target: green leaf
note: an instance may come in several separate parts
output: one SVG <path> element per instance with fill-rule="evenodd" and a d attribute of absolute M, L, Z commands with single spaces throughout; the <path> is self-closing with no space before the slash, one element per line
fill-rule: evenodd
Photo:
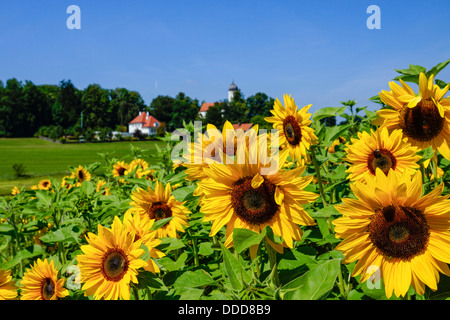
<path fill-rule="evenodd" d="M 6 262 L 0 266 L 0 269 L 3 269 L 8 270 L 12 268 L 21 262 L 22 260 L 31 258 L 45 254 L 45 251 L 42 246 L 38 245 L 35 245 L 28 247 L 18 252 L 14 257 L 14 258 Z"/>
<path fill-rule="evenodd" d="M 261 233 L 257 233 L 253 231 L 247 229 L 239 228 L 234 228 L 233 233 L 233 242 L 236 252 L 240 253 L 246 249 L 254 245 L 258 245 L 263 240 L 266 235 L 267 230 L 267 226 Z"/>
<path fill-rule="evenodd" d="M 221 243 L 220 244 L 222 248 L 224 265 L 227 278 L 230 282 L 232 289 L 239 291 L 244 288 L 244 284 L 250 282 L 252 277 L 250 273 L 244 269 L 244 268 L 233 254 Z"/>
<path fill-rule="evenodd" d="M 203 294 L 204 289 L 202 289 L 187 287 L 183 288 L 181 287 L 176 289 L 175 299 L 180 300 L 200 300 Z"/>
<path fill-rule="evenodd" d="M 180 275 L 176 280 L 173 285 L 176 288 L 186 288 L 184 287 L 194 288 L 205 287 L 209 285 L 213 285 L 217 282 L 210 276 L 212 275 L 201 269 L 193 271 L 187 271 Z"/>
<path fill-rule="evenodd" d="M 213 254 L 214 252 L 213 243 L 211 242 L 201 242 L 199 245 L 199 249 L 198 253 L 199 255 L 208 256 Z"/>
<path fill-rule="evenodd" d="M 82 233 L 83 229 L 76 225 L 73 225 L 69 226 L 63 227 L 54 231 L 52 231 L 40 237 L 40 240 L 46 243 L 55 243 L 60 242 L 75 243 L 73 242 L 79 243 L 79 235 Z"/>
<path fill-rule="evenodd" d="M 410 63 L 409 68 L 410 69 L 393 69 L 396 71 L 404 75 L 418 75 L 422 72 L 426 73 L 426 68 L 423 67 L 418 65 L 411 65 Z"/>
<path fill-rule="evenodd" d="M 366 116 L 368 121 L 371 121 L 377 117 L 378 117 L 378 114 L 375 112 L 373 112 L 369 110 L 365 109 L 364 112 L 365 110 Z"/>
<path fill-rule="evenodd" d="M 52 200 L 50 196 L 46 194 L 41 191 L 36 191 L 36 196 L 39 201 L 47 207 L 51 207 L 52 205 Z"/>
<path fill-rule="evenodd" d="M 185 201 L 190 195 L 191 197 L 193 193 L 197 187 L 196 185 L 190 185 L 192 186 L 188 186 L 180 188 L 175 189 L 172 193 L 172 194 L 176 199 L 177 200 L 181 202 Z"/>
<path fill-rule="evenodd" d="M 14 229 L 11 225 L 4 223 L 2 224 L 0 224 L 0 234 L 9 235 L 14 235 Z"/>
<path fill-rule="evenodd" d="M 88 195 L 86 196 L 90 196 L 95 192 L 95 188 L 92 182 L 87 180 L 85 182 L 84 180 L 82 184 L 81 185 L 81 191 L 82 193 Z"/>
<path fill-rule="evenodd" d="M 345 124 L 347 125 L 342 125 L 330 127 L 326 127 L 323 139 L 324 142 L 328 142 L 330 144 L 329 145 L 341 135 L 349 129 L 352 125 L 353 124 Z"/>
<path fill-rule="evenodd" d="M 419 74 L 415 75 L 410 75 L 398 76 L 393 79 L 395 80 L 399 80 L 401 79 L 406 82 L 411 82 L 417 84 L 419 84 Z"/>
<path fill-rule="evenodd" d="M 379 96 L 380 95 L 376 95 L 368 99 L 371 101 L 378 104 L 384 105 L 384 104 Z"/>
<path fill-rule="evenodd" d="M 342 114 L 345 110 L 348 107 L 344 106 L 342 107 L 328 107 L 322 108 L 314 112 L 312 116 L 312 120 L 315 121 L 319 121 L 319 120 L 324 118 L 338 116 Z"/>
<path fill-rule="evenodd" d="M 143 260 L 145 261 L 148 261 L 151 257 L 150 258 L 150 253 L 148 248 L 145 244 L 141 244 L 140 249 L 143 249 L 144 251 L 144 253 L 138 258 Z"/>
<path fill-rule="evenodd" d="M 314 218 L 326 218 L 330 217 L 334 215 L 341 215 L 341 213 L 334 208 L 335 207 L 330 205 L 322 208 L 318 210 L 313 212 L 309 212 L 311 217 Z"/>
<path fill-rule="evenodd" d="M 285 300 L 317 300 L 323 297 L 333 289 L 340 267 L 341 259 L 333 259 L 317 265 L 312 269 L 306 272 L 306 273 L 283 286 L 281 290 L 281 297 Z"/>
<path fill-rule="evenodd" d="M 446 82 L 439 79 L 435 79 L 435 84 L 439 86 L 442 89 L 448 85 L 450 85 L 450 83 L 446 83 Z"/>
<path fill-rule="evenodd" d="M 161 279 L 156 275 L 151 272 L 147 271 L 143 271 L 145 272 L 139 272 L 137 276 L 138 282 L 137 287 L 140 288 L 149 288 L 159 290 L 163 290 L 167 291 L 168 289 L 167 288 Z"/>
<path fill-rule="evenodd" d="M 361 284 L 361 288 L 365 295 L 373 299 L 378 300 L 388 300 L 386 296 L 385 289 L 382 278 L 381 278 L 374 282 L 370 281 L 372 280 L 367 280 L 363 283 Z M 397 300 L 400 298 L 398 298 L 394 295 L 392 295 L 389 300 Z"/>
<path fill-rule="evenodd" d="M 297 269 L 309 263 L 310 264 L 315 262 L 315 261 L 314 257 L 297 251 L 292 250 L 287 252 L 283 254 L 278 264 L 278 270 L 292 270 Z"/>
<path fill-rule="evenodd" d="M 153 231 L 158 229 L 162 227 L 168 223 L 173 217 L 173 216 L 166 218 L 155 221 L 151 228 L 150 227 L 150 231 Z"/>
<path fill-rule="evenodd" d="M 421 161 L 426 161 L 424 160 L 430 159 L 432 158 L 434 154 L 433 148 L 434 147 L 430 146 L 426 148 L 421 150 L 418 152 L 416 153 L 422 157 Z"/>
<path fill-rule="evenodd" d="M 185 252 L 180 255 L 176 261 L 174 261 L 169 257 L 166 256 L 161 258 L 158 262 L 159 262 L 164 269 L 170 272 L 171 271 L 177 271 L 183 268 L 188 257 L 187 253 Z"/>
<path fill-rule="evenodd" d="M 429 77 L 431 76 L 431 74 L 435 75 L 435 76 L 441 71 L 450 63 L 450 59 L 448 60 L 447 60 L 438 64 L 430 69 L 427 73 L 426 71 L 426 76 Z"/>
<path fill-rule="evenodd" d="M 171 251 L 185 247 L 185 245 L 182 240 L 174 238 L 169 237 L 165 237 L 161 239 L 161 243 L 157 246 L 157 249 L 167 253 Z"/>

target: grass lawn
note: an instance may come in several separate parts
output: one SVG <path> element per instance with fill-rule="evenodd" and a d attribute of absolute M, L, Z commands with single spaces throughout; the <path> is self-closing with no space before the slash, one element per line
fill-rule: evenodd
<path fill-rule="evenodd" d="M 143 158 L 148 161 L 150 160 L 146 156 L 156 151 L 155 144 L 164 145 L 164 142 L 154 141 L 144 141 L 99 143 L 67 144 L 60 144 L 51 142 L 36 138 L 0 138 L 0 195 L 9 194 L 14 186 L 29 188 L 31 185 L 36 184 L 41 179 L 51 176 L 58 179 L 70 172 L 70 167 L 75 167 L 79 165 L 87 165 L 97 161 L 103 162 L 103 158 L 98 153 L 109 153 L 111 157 L 121 159 L 128 156 L 128 159 L 124 158 L 125 162 L 131 159 L 131 149 L 130 145 L 144 149 Z M 23 164 L 26 169 L 26 174 L 30 176 L 29 178 L 22 178 L 18 179 L 14 177 L 14 171 L 11 167 L 15 164 Z M 101 167 L 95 173 L 101 173 Z"/>

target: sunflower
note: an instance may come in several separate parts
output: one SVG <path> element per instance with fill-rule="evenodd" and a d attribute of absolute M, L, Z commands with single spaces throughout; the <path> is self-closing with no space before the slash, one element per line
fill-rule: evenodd
<path fill-rule="evenodd" d="M 302 232 L 298 225 L 314 225 L 316 224 L 301 205 L 312 202 L 317 198 L 317 194 L 303 190 L 312 181 L 312 176 L 302 176 L 306 167 L 302 166 L 288 171 L 281 169 L 285 159 L 279 160 L 275 169 L 267 170 L 267 159 L 262 158 L 268 155 L 263 152 L 263 148 L 257 151 L 252 150 L 255 146 L 251 146 L 243 164 L 227 164 L 213 163 L 203 170 L 208 178 L 198 183 L 203 193 L 200 203 L 201 212 L 205 213 L 203 221 L 212 221 L 210 236 L 215 235 L 222 227 L 226 226 L 225 240 L 225 246 L 229 247 L 233 245 L 232 235 L 234 228 L 245 228 L 260 233 L 266 226 L 270 226 L 275 235 L 282 237 L 288 247 L 293 248 L 294 240 L 301 240 Z M 282 253 L 282 246 L 269 242 L 275 250 Z M 287 157 L 287 153 L 283 153 L 279 156 Z"/>
<path fill-rule="evenodd" d="M 20 193 L 20 189 L 16 186 L 14 186 L 11 192 L 11 193 L 14 197 L 15 195 Z"/>
<path fill-rule="evenodd" d="M 450 149 L 448 143 L 450 136 L 450 99 L 444 99 L 444 95 L 448 92 L 449 86 L 441 89 L 435 84 L 433 85 L 434 74 L 427 78 L 422 72 L 419 77 L 419 93 L 415 94 L 413 90 L 406 83 L 400 79 L 401 86 L 394 82 L 389 82 L 390 92 L 383 90 L 378 94 L 382 101 L 394 109 L 384 109 L 376 112 L 381 117 L 373 123 L 387 128 L 391 131 L 394 129 L 401 129 L 404 136 L 408 137 L 408 141 L 413 145 L 423 149 L 432 146 L 434 150 L 438 150 L 446 159 L 450 160 Z"/>
<path fill-rule="evenodd" d="M 128 164 L 123 161 L 117 161 L 113 166 L 113 171 L 112 169 L 113 177 L 122 177 L 126 175 L 129 171 L 129 164 Z M 119 181 L 123 181 L 123 179 L 119 179 Z"/>
<path fill-rule="evenodd" d="M 69 177 L 76 180 L 75 186 L 79 187 L 85 181 L 90 181 L 92 177 L 91 173 L 88 172 L 87 169 L 80 165 L 71 173 L 73 174 Z"/>
<path fill-rule="evenodd" d="M 284 94 L 284 105 L 276 98 L 274 105 L 274 109 L 270 111 L 273 115 L 272 117 L 266 117 L 265 121 L 273 124 L 273 128 L 279 130 L 279 140 L 280 146 L 284 146 L 284 150 L 289 153 L 291 160 L 304 161 L 308 158 L 307 151 L 317 138 L 313 130 L 310 126 L 312 122 L 310 119 L 311 114 L 307 112 L 312 105 L 308 105 L 299 110 L 293 98 L 290 95 Z"/>
<path fill-rule="evenodd" d="M 104 191 L 102 193 L 102 195 L 111 195 L 110 188 L 104 184 L 106 184 L 106 181 L 102 180 L 99 180 L 97 183 L 96 188 L 96 192 Z"/>
<path fill-rule="evenodd" d="M 69 190 L 74 186 L 67 181 L 71 179 L 74 179 L 70 177 L 72 176 L 64 176 L 61 181 L 61 187 L 63 188 L 67 188 L 65 189 Z"/>
<path fill-rule="evenodd" d="M 351 184 L 351 188 L 357 199 L 342 199 L 343 204 L 334 206 L 343 216 L 333 221 L 336 237 L 344 239 L 335 249 L 342 251 L 345 256 L 343 263 L 351 263 L 358 260 L 351 275 L 356 276 L 361 275 L 360 283 L 368 280 L 375 269 L 379 270 L 385 287 L 385 291 L 388 298 L 394 293 L 397 297 L 406 295 L 411 284 L 418 294 L 424 295 L 425 285 L 436 291 L 440 272 L 450 277 L 450 270 L 447 265 L 450 261 L 450 201 L 447 196 L 440 196 L 444 188 L 444 184 L 440 185 L 428 194 L 422 197 L 422 176 L 419 170 L 413 177 L 405 173 L 400 177 L 391 169 L 387 176 L 381 169 L 377 168 L 375 177 L 365 172 L 366 183 L 357 181 Z"/>
<path fill-rule="evenodd" d="M 137 159 L 135 159 L 130 162 L 128 170 L 131 172 L 135 170 L 135 169 L 139 169 L 144 170 L 148 168 L 149 167 L 148 163 L 144 160 L 139 158 Z"/>
<path fill-rule="evenodd" d="M 139 179 L 143 178 L 147 180 L 154 181 L 156 180 L 156 170 L 152 169 L 137 169 L 135 173 L 136 177 L 137 178 Z"/>
<path fill-rule="evenodd" d="M 142 239 L 135 240 L 135 232 L 129 232 L 127 226 L 123 224 L 116 215 L 110 229 L 98 224 L 98 235 L 89 232 L 86 238 L 88 245 L 82 245 L 81 249 L 83 253 L 77 256 L 78 265 L 80 269 L 81 279 L 83 283 L 82 290 L 85 290 L 85 295 L 89 296 L 93 295 L 95 299 L 114 300 L 121 299 L 130 300 L 130 282 L 137 283 L 137 279 L 138 269 L 147 265 L 147 262 L 139 258 L 145 253 L 144 249 L 141 249 Z"/>
<path fill-rule="evenodd" d="M 405 171 L 412 176 L 419 167 L 417 162 L 422 158 L 415 154 L 418 148 L 412 146 L 407 142 L 407 138 L 403 138 L 401 130 L 393 130 L 390 134 L 386 128 L 380 128 L 374 132 L 372 129 L 370 133 L 364 132 L 358 132 L 358 139 L 351 138 L 351 144 L 347 145 L 346 151 L 347 155 L 344 160 L 350 162 L 351 164 L 347 171 L 349 174 L 349 179 L 353 181 L 363 179 L 363 173 L 368 172 L 374 177 L 377 168 L 380 168 L 386 175 L 391 168 L 396 173 L 400 175 Z"/>
<path fill-rule="evenodd" d="M 11 272 L 10 270 L 6 270 L 0 269 L 0 300 L 15 300 L 18 296 L 17 292 L 17 288 L 13 281 L 12 280 Z"/>
<path fill-rule="evenodd" d="M 41 180 L 38 185 L 38 189 L 43 190 L 49 190 L 51 188 L 51 184 L 52 185 L 50 180 L 48 179 L 43 179 L 45 180 Z"/>
<path fill-rule="evenodd" d="M 64 287 L 65 278 L 58 279 L 58 271 L 55 266 L 53 260 L 49 263 L 47 259 L 42 260 L 38 259 L 31 268 L 26 271 L 21 281 L 22 288 L 21 295 L 21 300 L 57 300 L 58 298 L 62 298 L 70 294 Z"/>
<path fill-rule="evenodd" d="M 335 147 L 339 145 L 343 144 L 347 141 L 346 140 L 344 137 L 340 136 L 338 138 L 334 140 L 330 147 L 328 147 L 328 153 L 335 153 Z"/>
<path fill-rule="evenodd" d="M 147 190 L 140 188 L 132 192 L 130 205 L 133 206 L 126 212 L 131 212 L 135 214 L 139 214 L 143 217 L 141 219 L 148 218 L 155 221 L 171 217 L 168 223 L 157 229 L 157 238 L 167 237 L 178 238 L 177 231 L 184 232 L 184 228 L 189 226 L 187 221 L 190 211 L 184 206 L 184 202 L 178 202 L 171 193 L 172 189 L 170 183 L 167 183 L 165 187 L 161 182 L 156 181 L 154 190 L 149 187 Z"/>
<path fill-rule="evenodd" d="M 235 130 L 233 126 L 229 121 L 225 121 L 221 133 L 214 125 L 210 124 L 207 125 L 207 129 L 205 134 L 198 133 L 197 141 L 192 143 L 188 152 L 185 163 L 183 164 L 186 168 L 187 179 L 192 181 L 206 178 L 203 169 L 213 162 L 233 162 L 237 152 L 238 152 L 238 146 L 240 141 L 244 141 L 248 142 L 249 137 L 253 134 L 256 136 L 258 129 L 258 125 L 256 125 L 246 132 L 241 129 Z"/>
<path fill-rule="evenodd" d="M 142 216 L 139 214 L 134 214 L 129 211 L 127 211 L 124 216 L 123 220 L 123 224 L 127 227 L 129 231 L 135 233 L 135 241 L 141 239 L 143 244 L 148 248 L 151 259 L 148 260 L 148 263 L 145 269 L 153 273 L 159 273 L 160 271 L 159 267 L 153 259 L 157 259 L 165 256 L 165 254 L 156 248 L 161 242 L 161 240 L 157 238 L 157 232 L 151 230 L 155 220 L 150 219 L 146 216 Z"/>

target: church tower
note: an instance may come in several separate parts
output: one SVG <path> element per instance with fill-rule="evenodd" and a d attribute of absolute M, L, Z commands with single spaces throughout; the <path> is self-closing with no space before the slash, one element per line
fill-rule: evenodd
<path fill-rule="evenodd" d="M 228 102 L 231 102 L 234 96 L 235 91 L 239 89 L 238 88 L 234 82 L 234 80 L 233 80 L 231 85 L 229 86 L 228 93 Z"/>

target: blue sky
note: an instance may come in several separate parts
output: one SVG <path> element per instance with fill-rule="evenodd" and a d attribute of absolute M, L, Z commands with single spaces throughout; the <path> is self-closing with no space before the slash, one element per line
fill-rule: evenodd
<path fill-rule="evenodd" d="M 64 79 L 70 79 L 80 90 L 95 82 L 108 89 L 123 87 L 140 92 L 147 105 L 159 94 L 174 96 L 181 91 L 201 101 L 211 102 L 226 99 L 228 86 L 233 79 L 246 97 L 261 92 L 281 99 L 284 93 L 290 93 L 299 106 L 313 103 L 312 112 L 322 107 L 338 106 L 340 101 L 355 99 L 359 106 L 369 105 L 371 109 L 377 107 L 367 99 L 388 87 L 388 82 L 397 75 L 393 68 L 407 68 L 410 63 L 430 67 L 450 58 L 449 20 L 450 0 L 419 1 L 349 0 L 323 1 L 214 0 L 120 1 L 55 0 L 29 1 L 17 0 L 0 3 L 0 79 L 4 82 L 13 76 L 22 81 L 29 80 L 36 84 L 57 84 Z M 81 8 L 81 30 L 70 30 L 66 27 L 67 7 L 74 4 Z M 374 4 L 381 8 L 381 30 L 370 30 L 366 27 L 367 7 Z M 450 82 L 450 66 L 437 77 Z"/>

